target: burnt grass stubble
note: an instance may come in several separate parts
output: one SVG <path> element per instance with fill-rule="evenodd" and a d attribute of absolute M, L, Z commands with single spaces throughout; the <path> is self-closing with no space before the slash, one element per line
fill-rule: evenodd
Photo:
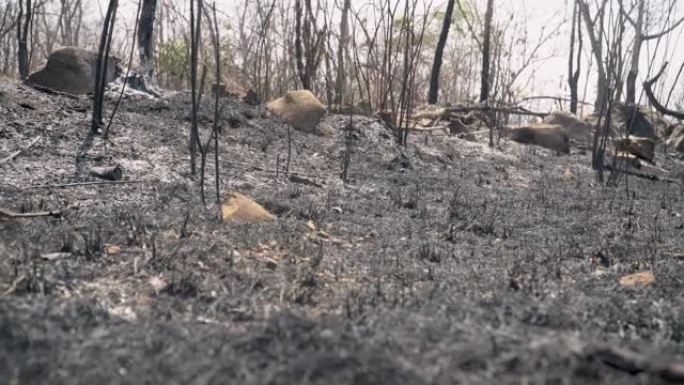
<path fill-rule="evenodd" d="M 500 150 L 458 139 L 413 135 L 406 151 L 398 148 L 378 121 L 355 116 L 351 135 L 347 116 L 328 116 L 323 123 L 339 129 L 329 138 L 295 132 L 290 170 L 323 186 L 292 183 L 282 172 L 287 149 L 287 127 L 258 108 L 225 98 L 221 136 L 222 187 L 251 196 L 280 217 L 276 222 L 252 225 L 220 224 L 217 206 L 201 207 L 197 180 L 189 177 L 185 141 L 188 126 L 189 96 L 180 94 L 161 101 L 125 100 L 106 147 L 97 137 L 86 157 L 87 165 L 122 164 L 126 180 L 146 183 L 58 188 L 25 188 L 36 184 L 62 184 L 93 180 L 89 176 L 74 174 L 74 153 L 87 132 L 88 100 L 49 96 L 6 81 L 0 114 L 0 159 L 38 135 L 43 138 L 35 147 L 1 168 L 0 207 L 21 212 L 71 207 L 63 217 L 0 221 L 0 383 L 111 384 L 167 383 L 172 384 L 457 384 L 525 383 L 562 384 L 641 384 L 661 381 L 648 374 L 627 374 L 582 353 L 585 346 L 599 342 L 630 349 L 657 360 L 684 360 L 684 200 L 680 186 L 631 178 L 615 187 L 597 186 L 588 155 L 559 156 L 543 149 L 503 142 Z M 653 269 L 657 284 L 646 289 L 626 289 L 617 284 L 622 275 Z M 211 108 L 207 101 L 200 120 L 207 135 Z M 682 162 L 661 156 L 663 168 L 682 168 Z M 213 179 L 211 157 L 207 166 L 209 190 Z M 347 157 L 347 184 L 339 179 Z"/>

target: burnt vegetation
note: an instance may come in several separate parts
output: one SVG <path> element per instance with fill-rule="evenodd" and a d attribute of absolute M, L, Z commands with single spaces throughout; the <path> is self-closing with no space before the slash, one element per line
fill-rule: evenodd
<path fill-rule="evenodd" d="M 679 64 L 661 60 L 682 49 L 674 37 L 684 20 L 674 0 L 576 0 L 560 6 L 568 16 L 548 23 L 535 40 L 526 19 L 502 0 L 423 2 L 415 1 L 295 0 L 242 2 L 231 8 L 220 2 L 140 0 L 132 9 L 115 0 L 102 2 L 105 22 L 93 25 L 83 17 L 93 5 L 79 0 L 11 1 L 0 4 L 0 384 L 173 383 L 234 384 L 552 384 L 662 384 L 684 382 L 684 152 Z M 570 46 L 565 88 L 552 95 L 527 96 L 553 45 Z M 97 37 L 86 43 L 84 30 Z"/>

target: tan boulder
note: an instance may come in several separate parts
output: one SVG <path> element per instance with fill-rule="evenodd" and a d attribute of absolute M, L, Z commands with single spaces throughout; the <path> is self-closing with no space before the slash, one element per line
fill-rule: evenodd
<path fill-rule="evenodd" d="M 554 150 L 559 153 L 568 154 L 570 151 L 569 142 L 569 138 L 562 126 L 543 123 L 533 123 L 528 125 L 509 127 L 504 130 L 504 135 L 508 136 L 510 139 L 519 143 L 539 146 Z"/>
<path fill-rule="evenodd" d="M 310 133 L 315 133 L 317 125 L 326 112 L 325 106 L 308 90 L 288 91 L 284 96 L 268 103 L 266 108 L 277 116 L 291 124 L 297 130 Z"/>
<path fill-rule="evenodd" d="M 653 285 L 656 281 L 655 277 L 653 273 L 648 271 L 646 272 L 642 272 L 625 276 L 622 277 L 619 282 L 621 286 L 630 288 L 643 287 L 647 287 Z"/>
<path fill-rule="evenodd" d="M 95 76 L 97 64 L 97 53 L 76 47 L 65 47 L 55 51 L 50 55 L 44 68 L 30 75 L 28 79 L 28 83 L 34 85 L 48 88 L 62 92 L 79 95 L 93 92 L 95 81 Z M 105 79 L 107 83 L 115 80 L 117 76 L 121 71 L 117 59 L 110 57 L 107 66 L 106 78 Z"/>
<path fill-rule="evenodd" d="M 653 162 L 655 155 L 655 142 L 653 139 L 642 137 L 628 137 L 630 138 L 615 139 L 614 144 L 618 152 L 629 153 L 641 159 Z"/>
<path fill-rule="evenodd" d="M 241 223 L 256 223 L 275 220 L 277 218 L 260 205 L 251 199 L 239 193 L 232 193 L 227 202 L 222 205 L 222 218 L 224 222 Z"/>
<path fill-rule="evenodd" d="M 590 122 L 583 120 L 570 113 L 562 111 L 555 111 L 548 115 L 543 122 L 550 125 L 557 125 L 563 127 L 563 128 L 570 139 L 577 143 L 588 145 L 591 143 L 593 137 L 594 127 Z"/>

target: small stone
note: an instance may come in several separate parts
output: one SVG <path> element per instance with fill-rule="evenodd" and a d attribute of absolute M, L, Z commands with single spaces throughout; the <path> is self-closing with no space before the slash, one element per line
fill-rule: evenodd
<path fill-rule="evenodd" d="M 107 255 L 114 255 L 118 254 L 122 251 L 121 247 L 120 247 L 116 245 L 106 245 L 105 247 L 105 251 Z"/>

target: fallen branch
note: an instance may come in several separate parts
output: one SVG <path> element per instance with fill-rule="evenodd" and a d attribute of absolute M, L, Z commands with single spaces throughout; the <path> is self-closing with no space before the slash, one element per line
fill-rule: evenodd
<path fill-rule="evenodd" d="M 530 101 L 535 100 L 553 100 L 561 102 L 569 102 L 573 101 L 571 99 L 566 97 L 552 96 L 547 96 L 541 95 L 543 96 L 533 96 L 524 98 L 520 100 L 521 103 Z M 578 99 L 577 103 L 580 104 L 588 106 L 593 106 L 593 103 L 591 103 L 584 101 L 579 101 Z"/>
<path fill-rule="evenodd" d="M 655 109 L 660 113 L 664 115 L 670 116 L 676 119 L 680 120 L 684 120 L 684 113 L 668 109 L 668 108 L 660 103 L 657 99 L 653 91 L 652 86 L 657 82 L 664 72 L 666 68 L 669 63 L 665 62 L 662 67 L 658 73 L 653 79 L 647 80 L 643 83 L 643 87 L 646 94 L 650 102 Z"/>
<path fill-rule="evenodd" d="M 615 167 L 611 164 L 606 164 L 604 169 L 611 171 L 615 171 L 637 177 L 653 181 L 666 182 L 664 183 L 672 184 L 681 185 L 681 182 L 670 178 L 662 177 L 652 174 L 648 174 L 641 172 L 632 170 L 622 167 Z"/>
<path fill-rule="evenodd" d="M 55 95 L 63 96 L 71 99 L 78 100 L 80 96 L 69 93 L 58 91 L 51 88 L 38 85 L 28 81 L 25 84 L 39 91 L 50 94 Z"/>
<path fill-rule="evenodd" d="M 24 152 L 27 151 L 37 143 L 41 138 L 40 136 L 37 136 L 31 143 L 22 149 L 19 150 L 13 153 L 7 157 L 1 160 L 0 161 L 0 165 L 2 165 L 11 161 L 16 158 Z"/>
<path fill-rule="evenodd" d="M 476 112 L 498 112 L 506 114 L 516 115 L 533 116 L 541 118 L 547 117 L 550 113 L 544 113 L 532 111 L 521 107 L 504 107 L 496 108 L 498 107 L 475 106 L 469 106 L 467 107 L 452 107 L 445 109 L 450 113 L 466 113 L 475 111 Z"/>
<path fill-rule="evenodd" d="M 157 181 L 108 181 L 86 182 L 70 183 L 66 184 L 44 185 L 35 185 L 23 187 L 23 189 L 38 189 L 61 188 L 78 187 L 82 186 L 105 185 L 114 185 L 131 184 L 135 184 L 154 183 Z"/>
<path fill-rule="evenodd" d="M 20 219 L 26 218 L 49 217 L 62 217 L 63 210 L 48 211 L 36 212 L 23 213 L 19 213 L 4 209 L 0 208 L 0 218 L 8 218 L 13 219 L 22 218 Z"/>

